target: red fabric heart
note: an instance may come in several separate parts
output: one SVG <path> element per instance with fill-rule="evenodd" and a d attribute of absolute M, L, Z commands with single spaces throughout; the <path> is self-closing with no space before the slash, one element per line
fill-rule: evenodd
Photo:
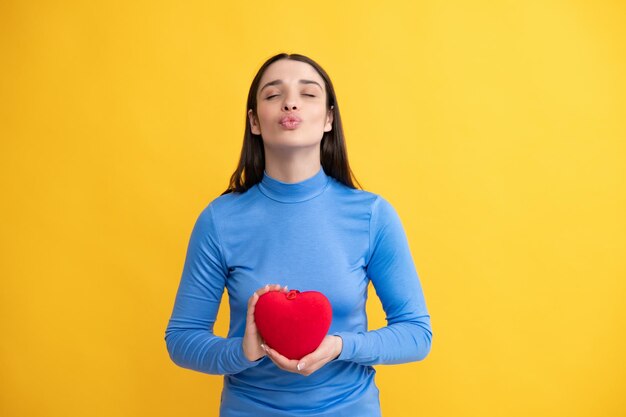
<path fill-rule="evenodd" d="M 300 359 L 318 348 L 330 328 L 332 317 L 332 308 L 330 302 L 325 295 L 317 291 L 309 291 L 301 292 L 297 290 L 291 290 L 287 293 L 280 291 L 269 291 L 259 297 L 255 306 L 254 317 L 257 328 L 262 337 L 270 347 L 289 359 Z"/>

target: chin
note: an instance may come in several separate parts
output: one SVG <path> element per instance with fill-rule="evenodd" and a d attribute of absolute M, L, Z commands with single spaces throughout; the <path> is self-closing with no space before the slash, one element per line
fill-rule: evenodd
<path fill-rule="evenodd" d="M 263 141 L 266 146 L 272 146 L 279 147 L 286 146 L 309 147 L 315 146 L 320 144 L 323 137 L 323 135 L 312 137 L 303 137 L 300 135 L 292 134 L 295 132 L 291 131 L 289 135 L 282 134 L 277 137 L 267 138 L 268 139 L 263 138 Z"/>

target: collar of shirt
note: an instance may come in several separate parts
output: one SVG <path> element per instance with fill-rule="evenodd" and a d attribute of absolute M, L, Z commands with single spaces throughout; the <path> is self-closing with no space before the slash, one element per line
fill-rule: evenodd
<path fill-rule="evenodd" d="M 286 183 L 278 180 L 268 175 L 264 169 L 262 181 L 258 183 L 259 190 L 268 197 L 281 202 L 290 203 L 295 203 L 305 201 L 315 197 L 322 193 L 326 188 L 330 181 L 330 176 L 327 175 L 322 166 L 314 176 L 296 183 Z"/>

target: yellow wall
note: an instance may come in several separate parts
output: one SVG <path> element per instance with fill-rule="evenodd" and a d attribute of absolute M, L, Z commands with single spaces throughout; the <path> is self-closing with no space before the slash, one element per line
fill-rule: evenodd
<path fill-rule="evenodd" d="M 253 2 L 53 1 L 0 3 L 0 182 L 1 186 L 0 301 L 0 416 L 217 416 L 222 378 L 178 368 L 168 357 L 163 338 L 180 277 L 189 235 L 198 212 L 225 189 L 238 158 L 244 130 L 246 94 L 253 76 L 265 58 L 282 51 L 307 54 L 324 66 L 335 83 L 353 170 L 364 188 L 387 197 L 403 219 L 436 333 L 430 355 L 424 362 L 376 367 L 384 416 L 616 416 L 625 414 L 626 242 L 626 7 L 622 1 L 461 1 L 385 2 L 342 1 L 292 2 L 262 0 Z M 370 328 L 385 325 L 384 313 L 371 287 Z M 226 335 L 228 311 L 225 304 L 218 317 L 217 333 Z"/>

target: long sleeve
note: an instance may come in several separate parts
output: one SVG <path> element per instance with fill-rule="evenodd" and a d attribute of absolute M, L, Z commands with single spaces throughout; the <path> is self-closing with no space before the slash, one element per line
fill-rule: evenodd
<path fill-rule="evenodd" d="M 176 297 L 172 314 L 165 332 L 166 345 L 171 359 L 181 367 L 209 374 L 233 374 L 257 365 L 261 361 L 249 361 L 244 355 L 242 345 L 242 337 L 223 338 L 215 335 L 213 329 L 224 289 L 228 272 L 212 210 L 210 203 L 197 219 L 190 238 L 182 275 Z"/>
<path fill-rule="evenodd" d="M 332 334 L 343 338 L 343 350 L 336 360 L 352 361 L 362 365 L 395 364 L 424 360 L 431 348 L 432 332 L 429 315 L 421 286 L 412 258 L 406 235 L 400 219 L 392 205 L 379 195 L 373 204 L 370 220 L 370 250 L 367 273 L 372 282 L 386 314 L 387 327 L 365 332 L 336 332 Z"/>

